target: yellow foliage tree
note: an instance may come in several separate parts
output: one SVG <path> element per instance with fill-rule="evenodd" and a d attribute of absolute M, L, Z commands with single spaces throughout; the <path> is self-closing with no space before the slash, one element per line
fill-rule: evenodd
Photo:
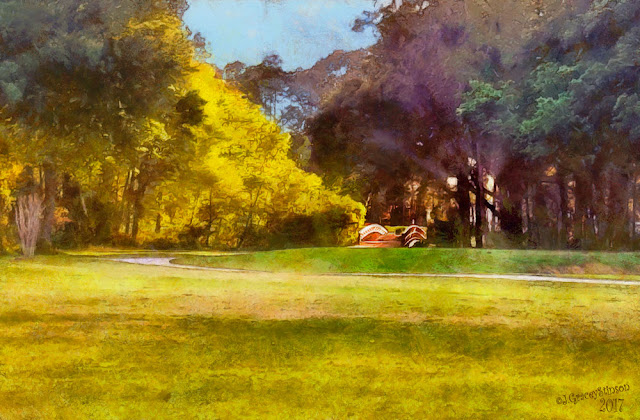
<path fill-rule="evenodd" d="M 353 241 L 364 219 L 365 209 L 360 203 L 327 189 L 317 175 L 302 171 L 288 155 L 291 141 L 289 133 L 283 133 L 279 126 L 266 118 L 259 107 L 247 100 L 242 93 L 216 76 L 214 68 L 206 64 L 197 63 L 195 72 L 189 76 L 190 86 L 205 102 L 203 123 L 189 129 L 198 141 L 190 175 L 165 184 L 158 207 L 171 210 L 158 212 L 172 229 L 180 229 L 181 224 L 191 227 L 195 235 L 202 235 L 206 244 L 218 243 L 234 247 L 297 244 L 343 244 Z"/>

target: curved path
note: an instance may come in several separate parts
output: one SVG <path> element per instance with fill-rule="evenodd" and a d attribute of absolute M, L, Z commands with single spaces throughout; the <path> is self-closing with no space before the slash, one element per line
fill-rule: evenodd
<path fill-rule="evenodd" d="M 203 270 L 223 272 L 250 273 L 268 273 L 263 271 L 240 269 L 207 267 L 190 265 L 175 264 L 170 261 L 177 259 L 174 257 L 133 257 L 131 258 L 122 258 L 110 259 L 113 261 L 141 265 L 145 265 L 166 267 L 196 270 Z"/>
<path fill-rule="evenodd" d="M 318 274 L 304 274 L 302 275 L 323 276 L 347 276 L 370 277 L 417 277 L 456 278 L 491 279 L 500 279 L 516 281 L 541 282 L 568 283 L 575 283 L 605 285 L 615 285 L 640 286 L 640 281 L 622 280 L 597 279 L 562 277 L 526 274 L 463 274 L 465 273 L 451 274 L 419 273 L 322 273 Z M 171 257 L 142 257 L 138 258 L 122 258 L 112 259 L 112 261 L 142 265 L 158 266 L 184 269 L 239 273 L 270 273 L 270 272 L 254 270 L 225 268 L 206 267 L 190 265 L 174 264 L 170 262 L 176 258 Z"/>

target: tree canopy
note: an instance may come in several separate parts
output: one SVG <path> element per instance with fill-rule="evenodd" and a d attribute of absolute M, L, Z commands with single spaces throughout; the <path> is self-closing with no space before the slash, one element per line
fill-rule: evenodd
<path fill-rule="evenodd" d="M 289 157 L 290 137 L 233 87 L 221 79 L 210 65 L 198 61 L 198 37 L 189 35 L 180 18 L 186 4 L 174 1 L 114 1 L 81 2 L 74 0 L 44 1 L 32 0 L 0 4 L 0 65 L 1 165 L 0 208 L 3 246 L 10 246 L 13 202 L 22 195 L 43 195 L 42 248 L 96 244 L 146 244 L 157 247 L 186 246 L 234 247 L 302 244 L 315 242 L 333 244 L 351 240 L 365 213 L 361 205 L 325 188 L 318 176 L 301 171 Z M 289 226 L 298 223 L 312 226 L 301 233 Z"/>
<path fill-rule="evenodd" d="M 635 237 L 635 213 L 638 148 L 638 134 L 634 128 L 637 115 L 639 23 L 640 6 L 630 1 L 593 2 L 588 10 L 569 19 L 554 19 L 545 31 L 539 33 L 522 49 L 520 64 L 498 81 L 479 80 L 472 83 L 459 110 L 466 120 L 486 136 L 502 138 L 508 142 L 510 152 L 528 167 L 539 167 L 527 182 L 540 184 L 541 178 L 552 167 L 556 184 L 554 200 L 530 191 L 539 208 L 549 201 L 555 201 L 560 216 L 544 215 L 548 218 L 561 220 L 560 237 L 588 247 L 621 247 Z M 535 227 L 531 235 L 540 237 L 540 228 Z"/>

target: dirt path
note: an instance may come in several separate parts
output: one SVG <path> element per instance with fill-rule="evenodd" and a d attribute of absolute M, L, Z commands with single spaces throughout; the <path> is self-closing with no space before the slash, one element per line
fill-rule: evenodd
<path fill-rule="evenodd" d="M 309 274 L 315 276 L 347 276 L 370 277 L 420 277 L 427 278 L 431 277 L 440 278 L 462 278 L 487 279 L 535 282 L 572 283 L 606 285 L 615 285 L 640 286 L 640 281 L 597 279 L 560 277 L 540 275 L 524 274 L 466 274 L 462 273 L 456 274 L 414 273 L 323 273 L 321 274 Z M 174 264 L 170 261 L 176 259 L 171 257 L 141 257 L 139 258 L 124 258 L 112 259 L 112 261 L 142 265 L 156 266 L 195 270 L 203 270 L 220 272 L 241 273 L 267 273 L 263 271 L 226 268 L 203 267 L 190 265 Z"/>
<path fill-rule="evenodd" d="M 249 273 L 253 272 L 256 273 L 265 273 L 264 271 L 224 268 L 205 267 L 189 265 L 175 264 L 171 262 L 176 257 L 135 257 L 131 258 L 120 258 L 112 259 L 112 261 L 135 264 L 142 265 L 158 266 L 176 268 L 195 270 L 204 270 L 222 272 Z"/>

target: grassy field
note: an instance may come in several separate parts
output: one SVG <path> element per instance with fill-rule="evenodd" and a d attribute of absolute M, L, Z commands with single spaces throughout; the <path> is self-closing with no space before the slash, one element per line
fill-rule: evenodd
<path fill-rule="evenodd" d="M 254 273 L 227 273 L 131 265 L 82 256 L 49 256 L 27 261 L 0 257 L 0 419 L 101 418 L 142 419 L 171 418 L 262 418 L 339 419 L 352 418 L 547 419 L 640 418 L 640 287 L 513 282 L 502 280 L 387 278 Z M 600 397 L 558 405 L 558 398 L 628 383 L 629 390 L 606 398 L 624 399 L 621 412 L 602 413 Z M 609 254 L 622 261 L 632 258 L 622 254 Z"/>
<path fill-rule="evenodd" d="M 428 248 L 407 249 L 403 248 L 387 249 L 374 248 L 368 249 L 340 248 L 305 248 L 275 251 L 257 252 L 248 254 L 207 256 L 203 255 L 182 255 L 175 261 L 184 264 L 216 267 L 239 268 L 277 272 L 328 273 L 346 273 L 350 272 L 373 273 L 405 272 L 410 273 L 511 273 L 590 274 L 594 275 L 619 274 L 640 274 L 640 253 L 583 252 L 573 251 L 492 250 Z"/>

